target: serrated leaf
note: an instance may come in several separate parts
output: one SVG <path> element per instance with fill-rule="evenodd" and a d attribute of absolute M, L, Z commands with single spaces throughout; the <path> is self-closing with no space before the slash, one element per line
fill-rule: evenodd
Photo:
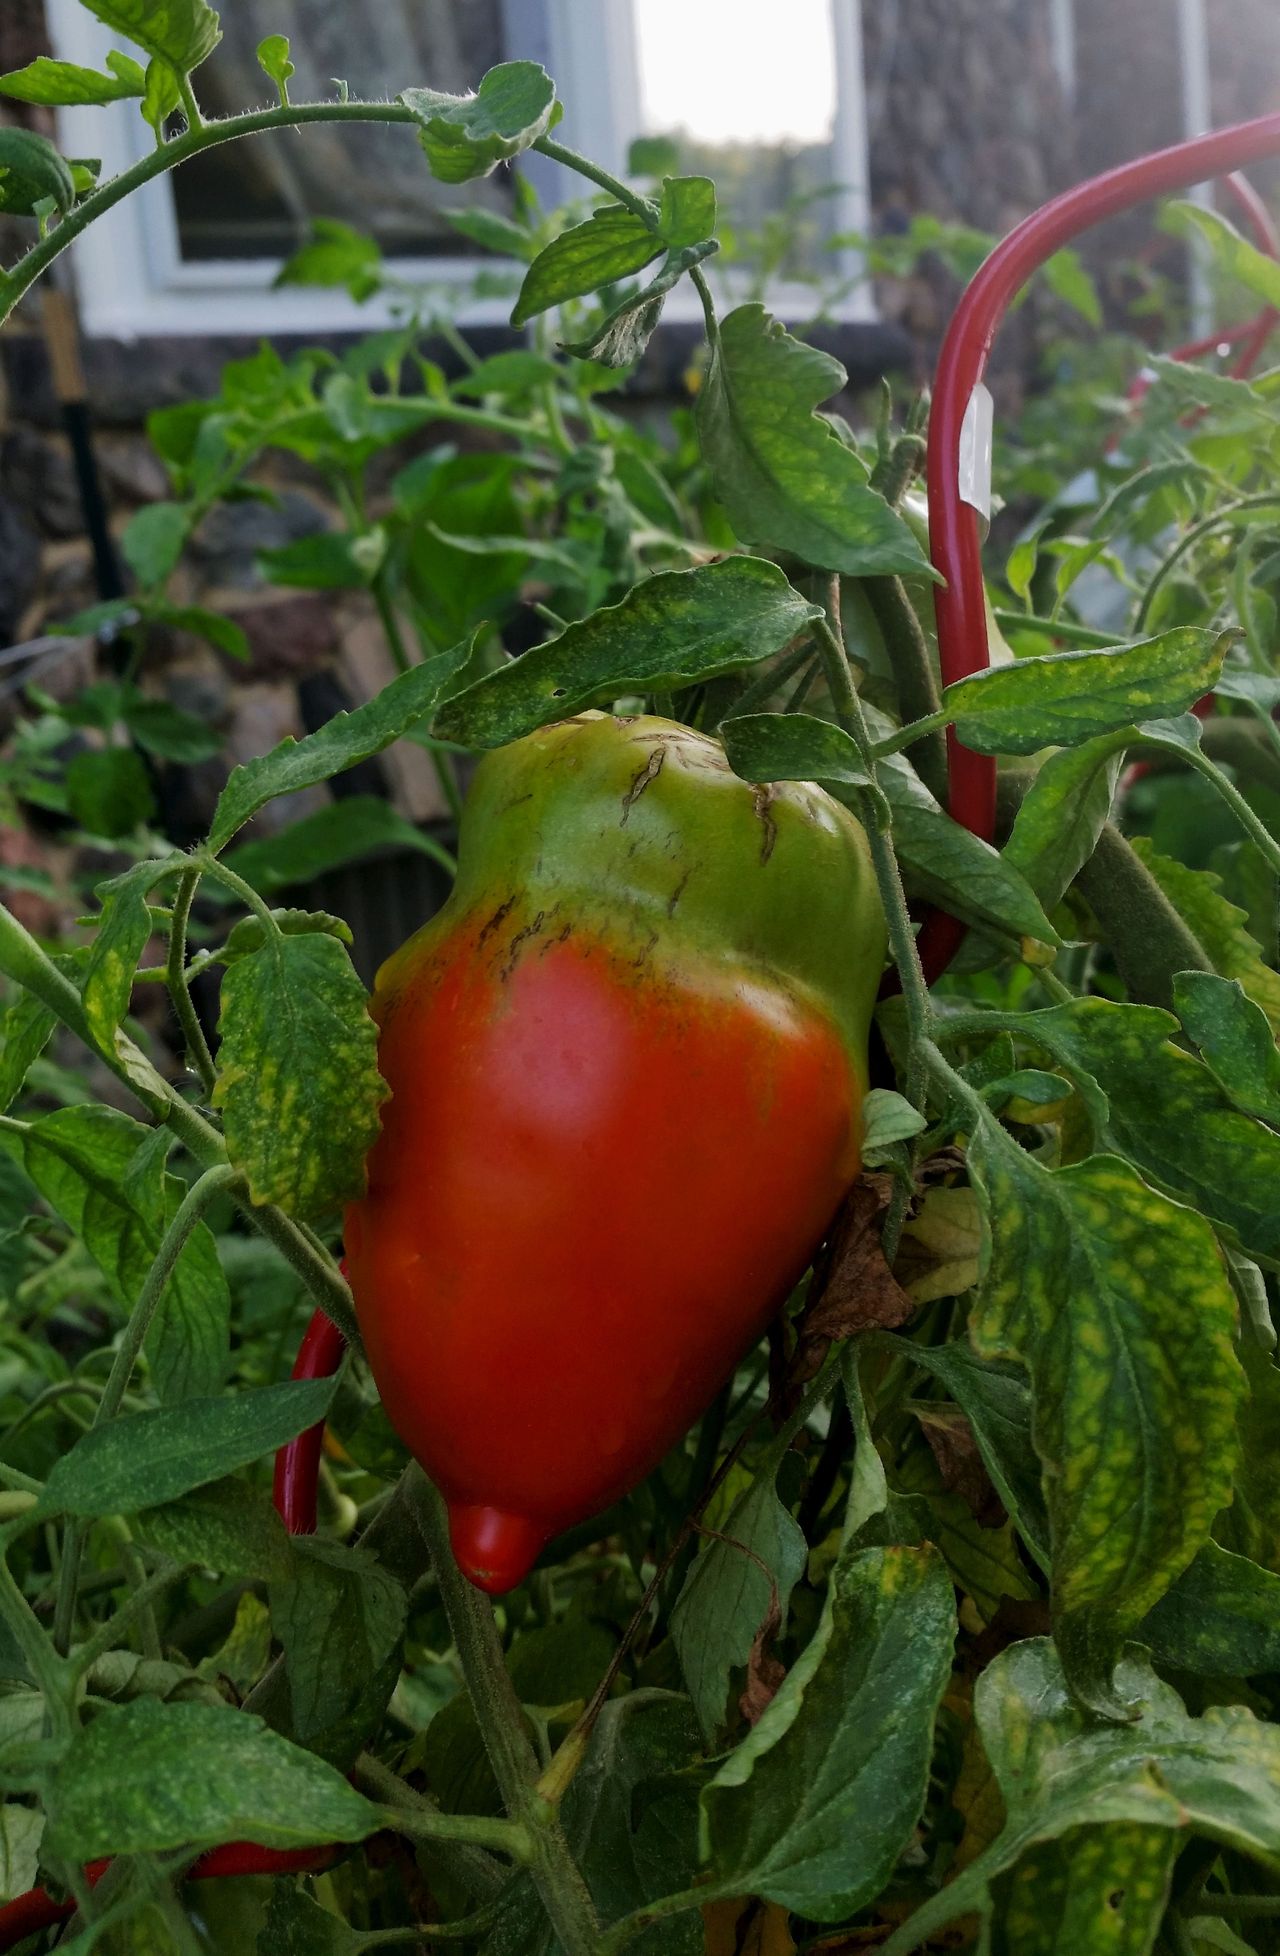
<path fill-rule="evenodd" d="M 1149 1189 L 1126 1161 L 1097 1155 L 1063 1169 L 1047 1170 L 1018 1147 L 989 1116 L 975 1122 L 968 1155 L 971 1177 L 982 1198 L 986 1230 L 985 1273 L 969 1326 L 979 1356 L 1018 1359 L 1030 1372 L 1034 1405 L 1033 1438 L 1041 1464 L 1051 1528 L 1055 1634 L 1073 1690 L 1103 1717 L 1126 1715 L 1110 1683 L 1122 1643 L 1207 1539 L 1215 1514 L 1229 1497 L 1235 1452 L 1235 1414 L 1244 1379 L 1234 1352 L 1235 1300 L 1207 1221 Z M 1168 1473 L 1171 1449 L 1179 1462 L 1176 1477 Z"/>
<path fill-rule="evenodd" d="M 123 34 L 153 57 L 160 59 L 179 75 L 188 75 L 210 55 L 222 37 L 217 13 L 203 0 L 83 0 L 88 10 L 108 27 Z"/>
<path fill-rule="evenodd" d="M 343 946 L 333 936 L 309 933 L 298 936 L 272 935 L 262 949 L 232 964 L 222 980 L 218 1074 L 213 1100 L 222 1113 L 229 1157 L 246 1174 L 254 1202 L 275 1202 L 292 1215 L 310 1219 L 364 1193 L 364 1158 L 379 1133 L 378 1107 L 388 1091 L 376 1067 L 377 1031 L 368 1013 L 365 991 Z"/>
<path fill-rule="evenodd" d="M 725 1725 L 732 1674 L 748 1664 L 754 1640 L 776 1600 L 783 1628 L 792 1591 L 803 1573 L 809 1549 L 802 1531 L 777 1494 L 776 1477 L 786 1448 L 775 1440 L 757 1467 L 755 1475 L 716 1532 L 721 1539 L 706 1542 L 691 1565 L 673 1611 L 670 1626 L 685 1681 L 702 1729 L 712 1739 Z"/>
<path fill-rule="evenodd" d="M 403 90 L 399 98 L 420 122 L 420 139 L 431 170 L 438 180 L 454 184 L 490 174 L 495 167 L 528 149 L 553 126 L 559 112 L 553 81 L 542 67 L 528 60 L 498 64 L 484 75 L 475 94 L 458 96 L 423 88 Z"/>
<path fill-rule="evenodd" d="M 70 165 L 50 141 L 36 132 L 9 125 L 0 126 L 0 212 L 30 214 L 36 199 L 51 198 L 57 211 L 67 212 L 75 201 L 76 189 Z"/>
<path fill-rule="evenodd" d="M 794 338 L 757 303 L 737 308 L 721 323 L 695 413 L 699 436 L 717 495 L 737 536 L 746 545 L 790 551 L 811 565 L 856 576 L 904 572 L 930 574 L 928 562 L 909 525 L 869 486 L 863 466 L 815 410 L 844 386 L 847 376 L 840 362 Z"/>
<path fill-rule="evenodd" d="M 58 1022 L 55 1014 L 32 993 L 20 991 L 0 1016 L 0 1113 L 6 1112 L 22 1089 L 32 1065 L 40 1057 L 52 1036 Z"/>
<path fill-rule="evenodd" d="M 1222 879 L 1211 871 L 1194 868 L 1158 853 L 1147 836 L 1133 836 L 1131 844 L 1178 913 L 1189 926 L 1221 977 L 1237 979 L 1249 998 L 1264 1011 L 1274 1033 L 1280 1036 L 1280 975 L 1265 962 L 1262 950 L 1247 926 L 1247 914 L 1222 894 Z"/>
<path fill-rule="evenodd" d="M 659 230 L 668 247 L 678 249 L 707 240 L 714 231 L 716 222 L 716 197 L 714 181 L 704 176 L 667 176 L 662 181 L 659 214 Z"/>
<path fill-rule="evenodd" d="M 1044 763 L 1020 805 L 1003 855 L 1020 870 L 1046 909 L 1057 905 L 1091 855 L 1111 811 L 1128 736 L 1123 729 L 1053 753 Z"/>
<path fill-rule="evenodd" d="M 1240 1678 L 1280 1670 L 1280 1575 L 1210 1541 L 1141 1625 L 1139 1638 L 1161 1664 L 1203 1676 Z"/>
<path fill-rule="evenodd" d="M 1247 997 L 1239 982 L 1207 973 L 1187 972 L 1174 976 L 1174 1005 L 1184 1028 L 1221 1086 L 1238 1108 L 1273 1126 L 1280 1126 L 1280 1050 L 1265 1013 Z"/>
<path fill-rule="evenodd" d="M 120 1418 L 90 1430 L 53 1464 L 40 1499 L 41 1512 L 91 1517 L 136 1511 L 172 1501 L 275 1450 L 324 1417 L 337 1385 L 334 1377 L 241 1390 L 235 1396 L 189 1400 L 180 1405 Z"/>
<path fill-rule="evenodd" d="M 435 717 L 435 733 L 474 747 L 491 748 L 589 706 L 610 702 L 621 694 L 686 685 L 746 666 L 776 651 L 818 614 L 775 565 L 752 557 L 731 557 L 693 570 L 658 573 L 636 585 L 619 604 L 602 609 L 452 698 Z"/>
<path fill-rule="evenodd" d="M 1143 720 L 1168 718 L 1186 710 L 1215 684 L 1229 639 L 1198 628 L 1183 627 L 1121 649 L 1055 652 L 989 668 L 945 688 L 942 705 L 963 744 L 983 754 L 1030 754 L 1050 745 L 1072 746 Z"/>
<path fill-rule="evenodd" d="M 144 1696 L 126 1705 L 105 1707 L 78 1733 L 50 1777 L 45 1852 L 80 1861 L 105 1855 L 201 1848 L 240 1838 L 276 1847 L 363 1839 L 383 1825 L 380 1810 L 361 1797 L 334 1768 L 268 1730 L 260 1718 L 229 1708 L 185 1703 L 165 1704 Z"/>
<path fill-rule="evenodd" d="M 1205 1065 L 1170 1042 L 1178 1023 L 1159 1008 L 1086 998 L 1021 1016 L 1013 1029 L 1047 1048 L 1078 1081 L 1099 1133 L 1163 1188 L 1189 1202 L 1235 1234 L 1247 1252 L 1268 1258 L 1280 1250 L 1280 1136 L 1236 1109 Z"/>
<path fill-rule="evenodd" d="M 101 104 L 143 95 L 145 83 L 142 67 L 128 56 L 114 52 L 107 57 L 109 74 L 71 63 L 40 56 L 24 68 L 0 77 L 0 93 L 23 102 L 53 106 Z"/>
<path fill-rule="evenodd" d="M 22 1137 L 22 1159 L 32 1182 L 84 1244 L 123 1310 L 131 1312 L 185 1188 L 163 1172 L 165 1136 L 106 1106 L 87 1104 L 63 1108 L 30 1124 Z M 202 1222 L 191 1231 L 161 1297 L 145 1346 L 158 1389 L 166 1401 L 211 1392 L 221 1383 L 227 1355 L 229 1299 L 210 1232 Z"/>
<path fill-rule="evenodd" d="M 288 1576 L 273 1583 L 270 1594 L 272 1622 L 283 1648 L 290 1695 L 293 1734 L 300 1742 L 330 1754 L 341 1750 L 342 1727 L 354 1724 L 356 1744 L 379 1719 L 399 1672 L 398 1653 L 406 1619 L 407 1597 L 402 1584 L 370 1555 L 334 1542 L 303 1540 L 297 1544 Z"/>
<path fill-rule="evenodd" d="M 843 1920 L 880 1893 L 919 1818 L 926 1792 L 935 1713 L 950 1674 L 955 1618 L 951 1586 L 935 1549 L 870 1548 L 836 1564 L 822 1621 L 759 1722 L 723 1765 L 703 1794 L 704 1839 L 721 1893 L 755 1893 L 819 1922 Z"/>
<path fill-rule="evenodd" d="M 589 294 L 639 270 L 666 250 L 665 240 L 637 214 L 615 203 L 596 210 L 587 220 L 562 233 L 538 254 L 527 271 L 510 320 L 514 328 L 565 300 Z"/>
<path fill-rule="evenodd" d="M 218 852 L 255 812 L 276 797 L 316 785 L 377 754 L 431 713 L 449 680 L 464 667 L 472 649 L 470 639 L 402 673 L 369 702 L 349 713 L 338 714 L 317 731 L 298 742 L 289 736 L 268 754 L 234 769 L 219 799 L 209 835 L 209 847 Z"/>
<path fill-rule="evenodd" d="M 1159 1828 L 1172 1833 L 1176 1849 L 1193 1832 L 1261 1861 L 1273 1872 L 1280 1870 L 1280 1728 L 1261 1722 L 1242 1706 L 1211 1707 L 1202 1718 L 1189 1717 L 1177 1696 L 1136 1652 L 1125 1657 L 1117 1673 L 1117 1689 L 1138 1714 L 1127 1725 L 1100 1724 L 1074 1702 L 1052 1642 L 1035 1638 L 1015 1644 L 995 1657 L 975 1686 L 975 1712 L 984 1747 L 1004 1797 L 1007 1822 L 997 1839 L 940 1892 L 921 1905 L 883 1944 L 883 1956 L 905 1956 L 931 1939 L 947 1924 L 975 1911 L 987 1922 L 992 1908 L 991 1883 L 1045 1841 L 1060 1840 L 1082 1826 Z"/>

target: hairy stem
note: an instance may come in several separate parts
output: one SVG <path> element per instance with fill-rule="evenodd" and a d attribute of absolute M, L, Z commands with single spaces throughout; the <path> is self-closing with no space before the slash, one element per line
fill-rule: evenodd
<path fill-rule="evenodd" d="M 895 678 L 903 722 L 932 718 L 941 712 L 940 691 L 928 644 L 901 578 L 884 576 L 864 579 L 864 589 L 883 640 Z M 945 808 L 948 797 L 946 744 L 944 731 L 939 727 L 919 740 L 912 757 L 915 767 L 936 800 Z"/>
<path fill-rule="evenodd" d="M 174 899 L 165 972 L 165 981 L 184 1041 L 189 1064 L 196 1073 L 207 1097 L 212 1094 L 216 1076 L 216 1069 L 191 998 L 186 967 L 187 930 L 193 901 L 199 884 L 201 872 L 197 866 L 183 871 Z"/>
<path fill-rule="evenodd" d="M 1099 922 L 1127 990 L 1134 1001 L 1172 1009 L 1174 976 L 1181 971 L 1213 971 L 1207 954 L 1120 830 L 1108 821 L 1103 828 L 1093 855 L 1080 872 L 1076 882 Z"/>

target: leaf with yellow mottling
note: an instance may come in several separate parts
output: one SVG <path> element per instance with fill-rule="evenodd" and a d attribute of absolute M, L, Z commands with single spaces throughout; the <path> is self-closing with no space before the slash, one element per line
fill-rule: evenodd
<path fill-rule="evenodd" d="M 229 1156 L 247 1175 L 254 1202 L 275 1202 L 291 1214 L 311 1218 L 363 1193 L 365 1156 L 378 1132 L 378 1107 L 388 1092 L 376 1067 L 376 1029 L 368 1013 L 366 994 L 342 944 L 329 935 L 307 933 L 296 936 L 271 935 L 261 949 L 235 962 L 224 975 L 221 998 L 219 1073 L 213 1101 L 222 1110 Z"/>
<path fill-rule="evenodd" d="M 1192 930 L 1220 976 L 1238 979 L 1247 995 L 1265 1012 L 1274 1032 L 1280 1035 L 1280 975 L 1265 963 L 1261 949 L 1247 927 L 1247 914 L 1222 894 L 1222 879 L 1209 870 L 1195 869 L 1156 852 L 1148 837 L 1131 837 L 1134 848 L 1170 902 Z"/>
<path fill-rule="evenodd" d="M 1132 1824 L 1081 1827 L 1055 1841 L 1036 1843 L 996 1888 L 996 1907 L 990 1935 L 990 1956 L 1122 1956 L 1150 1956 L 1166 1906 L 1178 1837 L 1168 1830 Z"/>
<path fill-rule="evenodd" d="M 1098 1155 L 1064 1170 L 1046 1170 L 1020 1149 L 989 1116 L 974 1128 L 968 1159 L 989 1232 L 985 1277 L 971 1321 L 971 1338 L 980 1356 L 1018 1358 L 1031 1373 L 1034 1435 L 1050 1517 L 1056 1634 L 1073 1690 L 1103 1716 L 1125 1716 L 1109 1680 L 1121 1644 L 1208 1538 L 1213 1518 L 1230 1496 L 1235 1451 L 1235 1414 L 1244 1379 L 1234 1352 L 1235 1299 L 1211 1230 L 1203 1218 L 1149 1189 L 1126 1162 Z"/>
<path fill-rule="evenodd" d="M 1068 1906 L 1051 1862 L 1041 1860 L 1044 1843 L 1064 1841 L 1082 1851 L 1082 1829 L 1097 1835 L 1099 1847 L 1087 1854 L 1078 1882 L 1083 1927 L 1102 1888 L 1101 1860 L 1114 1842 L 1135 1895 L 1131 1913 L 1140 1925 L 1164 1888 L 1163 1859 L 1149 1842 L 1139 1846 L 1135 1835 L 1161 1830 L 1177 1850 L 1193 1832 L 1280 1871 L 1280 1729 L 1236 1705 L 1211 1707 L 1202 1718 L 1190 1717 L 1176 1693 L 1155 1676 L 1143 1652 L 1130 1651 L 1118 1667 L 1117 1685 L 1136 1713 L 1131 1723 L 1099 1723 L 1075 1700 L 1051 1640 L 1035 1638 L 1009 1647 L 993 1660 L 975 1687 L 975 1717 L 981 1740 L 1005 1803 L 1007 1818 L 999 1837 L 944 1888 L 924 1902 L 883 1944 L 882 1956 L 908 1956 L 952 1922 L 977 1912 L 989 1929 L 995 1900 L 993 1884 L 1030 1855 L 1045 1868 L 1041 1897 L 1047 1919 L 1059 1905 Z M 1007 1952 L 1111 1952 L 1116 1956 L 1147 1948 L 1134 1928 L 1134 1939 L 991 1943 Z M 1091 1915 L 1095 1928 L 1107 1918 Z"/>
<path fill-rule="evenodd" d="M 978 1280 L 981 1243 L 981 1224 L 976 1196 L 969 1187 L 950 1188 L 942 1187 L 928 1191 L 915 1217 L 904 1226 L 902 1248 L 895 1269 L 909 1296 L 918 1304 L 962 1294 Z"/>

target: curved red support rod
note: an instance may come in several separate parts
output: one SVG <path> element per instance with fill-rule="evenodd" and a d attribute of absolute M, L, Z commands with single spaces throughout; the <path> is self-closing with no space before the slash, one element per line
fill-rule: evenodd
<path fill-rule="evenodd" d="M 1021 223 L 991 253 L 966 290 L 951 321 L 938 362 L 930 421 L 927 472 L 931 558 L 947 583 L 935 593 L 942 682 L 945 686 L 989 664 L 977 511 L 961 499 L 959 475 L 961 432 L 969 401 L 984 372 L 995 334 L 1012 299 L 1043 261 L 1092 225 L 1133 205 L 1184 188 L 1280 152 L 1280 113 L 1274 113 L 1179 144 L 1120 166 L 1061 194 Z M 994 831 L 996 770 L 994 761 L 964 748 L 948 730 L 950 813 L 971 830 L 989 841 Z M 941 912 L 928 916 L 919 937 L 922 960 L 931 980 L 944 970 L 964 936 L 964 926 Z"/>
<path fill-rule="evenodd" d="M 276 1508 L 290 1535 L 308 1535 L 316 1532 L 318 1480 L 325 1422 L 320 1421 L 279 1449 L 276 1456 L 273 1481 L 273 1497 Z M 295 1380 L 329 1377 L 338 1369 L 346 1349 L 344 1336 L 322 1310 L 316 1310 L 303 1337 L 291 1376 Z M 346 1274 L 345 1262 L 340 1268 Z"/>

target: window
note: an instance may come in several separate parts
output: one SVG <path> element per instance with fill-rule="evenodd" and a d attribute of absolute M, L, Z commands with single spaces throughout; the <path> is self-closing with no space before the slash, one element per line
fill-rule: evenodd
<path fill-rule="evenodd" d="M 195 79 L 200 99 L 214 115 L 271 97 L 254 55 L 258 39 L 284 25 L 292 41 L 295 98 L 323 95 L 341 76 L 355 94 L 381 95 L 420 79 L 461 92 L 498 59 L 537 58 L 555 75 L 568 108 L 559 135 L 607 167 L 624 174 L 632 138 L 643 133 L 671 135 L 687 169 L 702 167 L 726 182 L 728 214 L 741 231 L 760 227 L 773 201 L 790 202 L 796 217 L 768 289 L 772 304 L 806 317 L 813 295 L 786 281 L 797 270 L 810 271 L 826 236 L 867 228 L 866 168 L 858 0 L 789 0 L 785 58 L 772 0 L 421 0 L 241 0 L 223 0 L 224 41 Z M 476 261 L 438 207 L 471 201 L 502 209 L 510 193 L 503 174 L 448 190 L 432 181 L 409 132 L 396 126 L 322 125 L 226 145 L 145 186 L 90 228 L 73 252 L 85 331 L 98 337 L 361 331 L 386 320 L 380 300 L 360 306 L 343 293 L 271 286 L 279 261 L 302 241 L 312 215 L 336 217 L 373 232 L 407 278 L 455 290 L 461 319 L 472 325 L 505 325 L 510 302 L 470 292 Z M 60 111 L 60 136 L 68 154 L 100 155 L 107 175 L 145 155 L 152 139 L 133 102 Z M 119 40 L 72 0 L 45 0 L 51 38 L 59 56 L 97 65 Z M 584 193 L 582 181 L 535 155 L 520 164 L 547 200 Z M 843 317 L 868 316 L 855 257 L 828 253 L 826 262 L 844 282 Z M 716 52 L 696 89 L 683 81 L 706 40 Z"/>

